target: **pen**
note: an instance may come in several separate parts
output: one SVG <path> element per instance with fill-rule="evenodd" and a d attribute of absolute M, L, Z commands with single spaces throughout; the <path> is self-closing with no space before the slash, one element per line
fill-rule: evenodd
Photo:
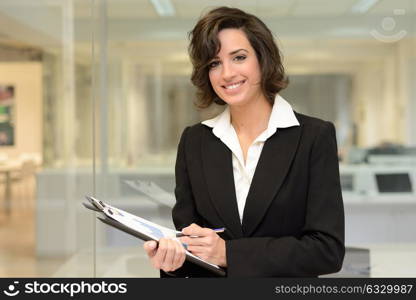
<path fill-rule="evenodd" d="M 220 233 L 225 231 L 227 229 L 225 227 L 219 228 L 213 229 L 213 231 L 217 232 L 215 233 Z M 197 236 L 192 236 L 186 235 L 182 233 L 178 233 L 177 232 L 176 237 L 182 237 L 186 236 L 193 237 L 199 237 Z"/>

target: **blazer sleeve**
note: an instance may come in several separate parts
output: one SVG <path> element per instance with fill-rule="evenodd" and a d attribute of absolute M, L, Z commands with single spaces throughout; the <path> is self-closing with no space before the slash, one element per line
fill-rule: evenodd
<path fill-rule="evenodd" d="M 186 153 L 185 149 L 187 142 L 187 138 L 189 127 L 187 127 L 182 134 L 178 147 L 175 169 L 175 176 L 176 184 L 175 191 L 176 203 L 172 211 L 172 215 L 175 226 L 177 230 L 181 230 L 193 223 L 203 226 L 201 219 L 195 208 L 194 199 L 192 188 L 189 178 L 186 161 Z M 164 278 L 175 277 L 216 277 L 213 273 L 205 269 L 187 261 L 185 261 L 184 265 L 180 268 L 172 272 L 167 272 L 161 271 L 160 276 Z"/>
<path fill-rule="evenodd" d="M 228 276 L 263 277 L 285 276 L 290 277 L 309 277 L 336 272 L 341 269 L 345 251 L 344 242 L 344 213 L 339 174 L 339 168 L 335 130 L 332 123 L 324 122 L 319 131 L 312 146 L 309 164 L 309 177 L 305 223 L 300 237 L 288 236 L 276 238 L 270 237 L 250 237 L 226 241 L 226 249 Z"/>

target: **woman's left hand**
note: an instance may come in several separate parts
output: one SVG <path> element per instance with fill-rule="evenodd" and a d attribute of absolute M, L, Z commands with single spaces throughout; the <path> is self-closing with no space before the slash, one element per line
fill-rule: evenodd
<path fill-rule="evenodd" d="M 182 229 L 182 233 L 188 236 L 184 237 L 180 237 L 181 242 L 187 244 L 187 250 L 193 254 L 208 262 L 215 264 L 222 267 L 227 267 L 226 256 L 225 241 L 221 238 L 218 235 L 214 230 L 207 228 L 203 228 L 194 223 L 189 226 Z"/>

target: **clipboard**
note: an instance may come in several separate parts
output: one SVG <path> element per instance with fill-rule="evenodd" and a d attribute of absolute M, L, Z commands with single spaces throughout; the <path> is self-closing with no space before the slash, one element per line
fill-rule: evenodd
<path fill-rule="evenodd" d="M 144 241 L 154 240 L 158 242 L 158 236 L 164 237 L 169 235 L 160 236 L 166 232 L 178 233 L 178 231 L 167 228 L 137 216 L 129 214 L 129 213 L 119 209 L 90 196 L 86 196 L 87 203 L 83 202 L 83 206 L 90 210 L 100 213 L 97 219 L 106 224 Z M 194 255 L 188 251 L 186 251 L 186 260 L 206 269 L 222 277 L 226 276 L 226 273 L 224 269 L 218 266 L 205 261 Z M 161 230 L 156 235 L 148 232 L 149 230 L 140 230 L 135 224 L 130 222 L 132 220 L 126 218 L 135 218 L 137 222 L 144 224 L 144 229 L 147 227 L 155 231 Z M 122 221 L 125 216 L 126 221 Z"/>

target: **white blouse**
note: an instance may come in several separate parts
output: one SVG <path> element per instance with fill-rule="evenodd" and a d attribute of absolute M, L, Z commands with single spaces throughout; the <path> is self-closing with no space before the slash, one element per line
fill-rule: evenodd
<path fill-rule="evenodd" d="M 237 134 L 230 121 L 230 111 L 228 105 L 223 112 L 216 117 L 202 122 L 203 124 L 213 128 L 213 134 L 219 138 L 232 152 L 232 161 L 235 187 L 237 203 L 240 219 L 242 223 L 244 208 L 249 190 L 262 149 L 266 140 L 276 132 L 278 128 L 285 128 L 300 125 L 296 117 L 290 104 L 278 94 L 275 99 L 267 128 L 253 142 L 248 149 L 246 160 L 246 164 L 244 164 L 244 158 Z"/>

